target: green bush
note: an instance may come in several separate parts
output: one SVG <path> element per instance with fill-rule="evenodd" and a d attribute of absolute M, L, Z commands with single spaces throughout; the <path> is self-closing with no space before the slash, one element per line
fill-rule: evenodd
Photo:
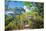
<path fill-rule="evenodd" d="M 16 25 L 14 23 L 10 22 L 5 28 L 7 30 L 12 30 L 17 29 Z"/>

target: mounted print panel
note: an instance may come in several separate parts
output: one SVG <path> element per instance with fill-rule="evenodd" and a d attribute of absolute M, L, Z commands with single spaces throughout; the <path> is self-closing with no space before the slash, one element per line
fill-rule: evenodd
<path fill-rule="evenodd" d="M 24 1 L 5 1 L 5 31 L 7 31 L 12 30 L 10 31 L 15 30 L 21 30 L 28 29 L 26 30 L 31 29 L 43 29 L 44 27 L 44 3 L 38 2 L 30 2 L 26 1 L 28 2 Z"/>

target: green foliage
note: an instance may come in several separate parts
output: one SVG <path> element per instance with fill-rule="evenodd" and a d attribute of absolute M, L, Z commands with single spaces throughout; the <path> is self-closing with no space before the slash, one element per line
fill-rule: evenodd
<path fill-rule="evenodd" d="M 30 28 L 32 28 L 32 20 L 29 20 L 28 25 L 29 23 Z"/>
<path fill-rule="evenodd" d="M 29 2 L 24 2 L 24 6 L 25 5 L 29 7 L 32 7 L 32 4 Z"/>
<path fill-rule="evenodd" d="M 38 10 L 37 12 L 39 13 L 39 15 L 43 16 L 44 14 L 44 3 L 36 3 L 36 8 L 37 6 Z"/>
<path fill-rule="evenodd" d="M 32 11 L 31 11 L 26 14 L 31 15 L 32 15 Z"/>
<path fill-rule="evenodd" d="M 32 19 L 30 20 L 35 21 L 32 23 L 34 23 L 32 28 L 43 28 L 43 20 L 42 16 L 39 15 L 38 12 L 33 12 L 32 15 Z"/>
<path fill-rule="evenodd" d="M 14 18 L 12 16 L 9 16 L 5 17 L 5 25 L 8 25 Z"/>
<path fill-rule="evenodd" d="M 15 24 L 11 22 L 4 28 L 7 30 L 12 30 L 17 28 Z"/>

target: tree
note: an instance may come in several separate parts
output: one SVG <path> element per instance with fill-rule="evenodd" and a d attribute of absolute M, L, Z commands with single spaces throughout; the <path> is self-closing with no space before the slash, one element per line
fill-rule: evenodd
<path fill-rule="evenodd" d="M 5 25 L 8 25 L 14 18 L 11 16 L 6 16 L 5 19 Z"/>
<path fill-rule="evenodd" d="M 25 5 L 29 7 L 33 7 L 32 6 L 31 2 L 24 2 L 24 6 Z"/>
<path fill-rule="evenodd" d="M 44 16 L 44 3 L 36 3 L 36 6 L 38 9 L 37 13 L 38 12 L 40 16 Z"/>

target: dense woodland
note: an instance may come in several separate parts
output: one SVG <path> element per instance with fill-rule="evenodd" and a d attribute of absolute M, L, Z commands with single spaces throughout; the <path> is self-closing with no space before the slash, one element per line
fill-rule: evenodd
<path fill-rule="evenodd" d="M 5 12 L 5 30 L 13 30 L 20 29 L 24 29 L 24 27 L 27 23 L 28 24 L 30 29 L 35 29 L 44 28 L 44 3 L 34 2 L 23 2 L 23 4 L 29 8 L 30 10 L 31 8 L 32 7 L 33 7 L 33 3 L 35 3 L 34 6 L 36 7 L 33 8 L 32 8 L 33 9 L 28 11 L 30 12 L 26 12 L 25 9 L 17 7 L 13 8 L 8 8 L 8 4 L 5 4 L 5 11 L 11 11 L 9 10 L 14 11 L 14 14 L 11 13 L 10 16 L 8 13 L 8 16 Z M 17 11 L 18 9 L 18 13 Z"/>

